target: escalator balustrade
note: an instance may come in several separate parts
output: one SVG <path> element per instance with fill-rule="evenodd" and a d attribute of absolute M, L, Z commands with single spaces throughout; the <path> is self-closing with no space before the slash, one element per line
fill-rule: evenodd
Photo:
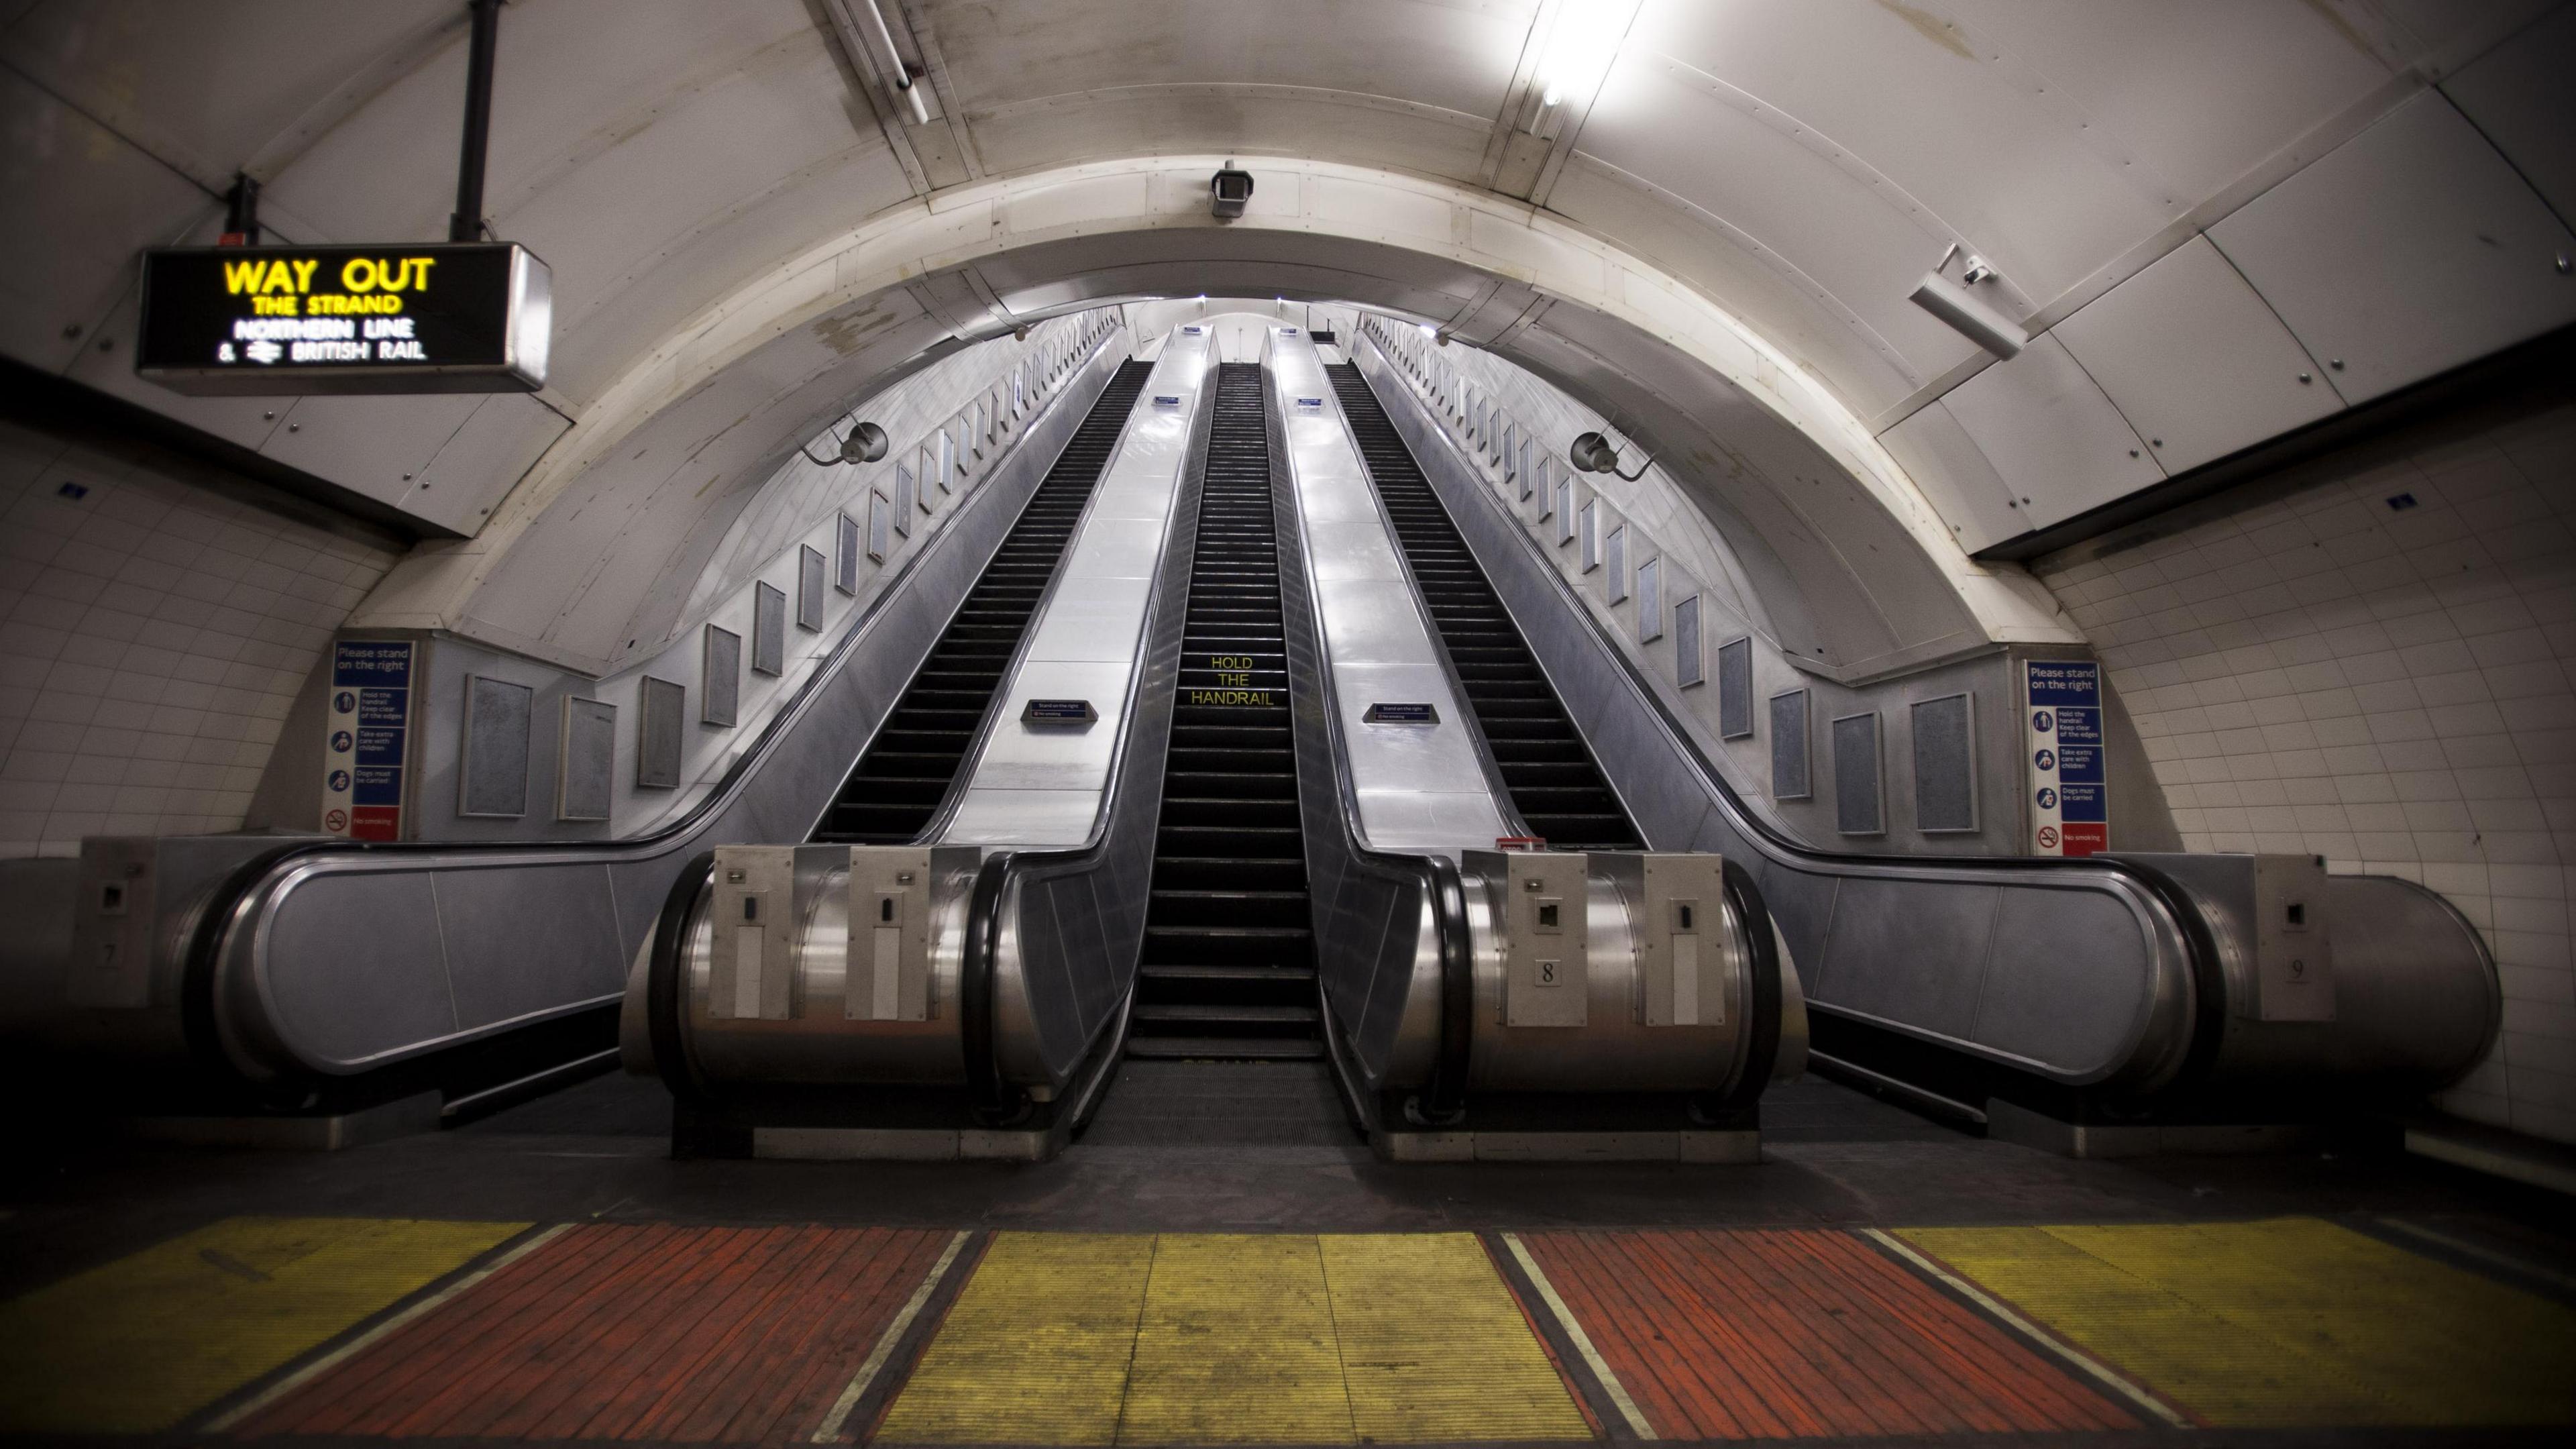
<path fill-rule="evenodd" d="M 816 843 L 897 844 L 918 840 L 946 798 L 992 700 L 1153 368 L 1151 362 L 1124 362 L 1053 466 L 841 790 L 812 838 Z"/>
<path fill-rule="evenodd" d="M 1518 631 L 1373 392 L 1354 363 L 1326 367 L 1355 442 L 1518 813 L 1552 849 L 1635 852 L 1645 845 Z"/>

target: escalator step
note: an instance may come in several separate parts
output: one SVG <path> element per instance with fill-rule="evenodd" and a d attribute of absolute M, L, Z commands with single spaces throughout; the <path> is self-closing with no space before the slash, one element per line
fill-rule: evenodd
<path fill-rule="evenodd" d="M 1303 1060 L 1323 1054 L 1296 778 L 1261 368 L 1228 363 L 1221 367 L 1199 517 L 1172 739 L 1167 759 L 1138 1001 L 1126 1049 L 1132 1057 Z"/>

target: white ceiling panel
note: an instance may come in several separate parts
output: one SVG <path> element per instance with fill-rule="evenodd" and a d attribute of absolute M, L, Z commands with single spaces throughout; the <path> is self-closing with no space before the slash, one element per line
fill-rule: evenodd
<path fill-rule="evenodd" d="M 1962 429 L 1989 460 L 2034 528 L 2053 524 L 2161 481 L 2164 474 L 2110 400 L 2054 336 L 2042 335 L 2011 360 L 1987 368 L 1943 398 Z"/>
<path fill-rule="evenodd" d="M 2291 0 L 2158 0 L 2149 4 L 2030 4 L 2009 0 L 1956 0 L 1943 8 L 2090 125 L 2087 141 L 2128 158 L 2123 167 L 2173 188 L 2163 193 L 2191 204 L 2213 195 L 2306 131 L 2367 96 L 2395 72 L 2378 54 L 2385 45 L 2328 6 Z"/>
<path fill-rule="evenodd" d="M 1463 6 L 1428 0 L 1275 0 L 1226 7 L 1220 17 L 1197 0 L 916 0 L 907 6 L 940 50 L 954 95 L 978 135 L 993 110 L 1042 98 L 1126 87 L 1183 84 L 1265 85 L 1336 90 L 1350 95 L 1392 97 L 1489 120 L 1498 110 L 1537 6 L 1529 0 Z"/>
<path fill-rule="evenodd" d="M 2314 355 L 2343 363 L 2335 382 L 2347 399 L 2359 403 L 2576 319 L 2576 278 L 2558 268 L 2576 241 L 2509 164 L 2440 93 L 2427 90 L 2355 138 L 2214 225 L 2208 234 Z"/>
<path fill-rule="evenodd" d="M 2576 5 L 2564 5 L 2551 16 L 2446 79 L 2441 88 L 2549 202 L 2561 220 L 2576 225 Z"/>
<path fill-rule="evenodd" d="M 1963 548 L 1972 553 L 2029 530 L 2029 517 L 2012 491 L 1942 402 L 1937 400 L 1879 436 L 1953 532 Z"/>
<path fill-rule="evenodd" d="M 1039 170 L 1076 162 L 1177 151 L 1231 151 L 1248 162 L 1259 155 L 1318 156 L 1456 179 L 1471 179 L 1482 154 L 1490 118 L 1459 112 L 1366 107 L 1325 91 L 1240 91 L 1220 87 L 1117 89 L 1049 105 L 1030 105 L 971 119 L 976 147 L 989 171 L 1006 174 Z"/>
<path fill-rule="evenodd" d="M 173 4 L 160 0 L 46 0 L 30 7 L 0 35 L 0 51 L 9 65 L 209 187 L 221 187 L 234 171 L 306 120 L 329 121 L 334 94 L 384 76 L 388 56 L 398 72 L 404 57 L 458 42 L 466 32 L 464 7 L 453 0 L 377 0 L 354 6 L 339 0 L 265 0 L 258 4 Z"/>
<path fill-rule="evenodd" d="M 195 397 L 178 394 L 137 376 L 133 363 L 138 335 L 139 287 L 129 287 L 103 325 L 90 330 L 66 374 L 74 381 L 153 410 L 169 418 L 245 448 L 256 449 L 283 424 L 282 414 L 295 399 L 283 397 Z M 98 343 L 114 344 L 103 351 Z"/>
<path fill-rule="evenodd" d="M 2314 360 L 2206 237 L 2199 237 L 2061 322 L 2053 332 L 2149 444 L 2157 460 L 2169 474 L 2181 472 L 2341 410 L 2330 371 Z"/>
<path fill-rule="evenodd" d="M 1550 197 L 1550 209 L 1601 235 L 1617 237 L 1626 248 L 1711 296 L 1725 298 L 1728 309 L 1781 349 L 1811 367 L 1866 417 L 1904 398 L 1928 378 L 1975 354 L 1978 349 L 1956 335 L 1923 337 L 1920 352 L 1901 352 L 1862 320 L 1841 310 L 1838 299 L 1816 295 L 1823 289 L 1797 275 L 1782 258 L 1753 251 L 1751 242 L 1711 229 L 1688 212 L 1639 189 L 1631 181 L 1579 155 L 1565 169 Z"/>
<path fill-rule="evenodd" d="M 1631 57 L 1619 66 L 1582 132 L 1584 154 L 1658 186 L 1739 229 L 1748 239 L 1793 264 L 1809 283 L 1843 299 L 1864 322 L 1922 368 L 1955 350 L 1956 337 L 1904 299 L 1946 244 L 1908 218 L 1901 205 L 1794 138 L 1718 101 L 1655 59 Z"/>
<path fill-rule="evenodd" d="M 215 213 L 216 203 L 192 183 L 5 68 L 0 69 L 0 186 L 11 199 L 12 223 L 0 228 L 0 350 L 53 372 L 69 366 L 92 344 L 88 336 L 135 281 L 135 247 L 179 241 L 188 227 Z M 40 214 L 46 224 L 27 224 Z"/>
<path fill-rule="evenodd" d="M 411 489 L 397 500 L 397 506 L 471 537 L 483 528 L 498 503 L 570 424 L 561 414 L 525 394 L 496 394 L 485 398 L 414 479 Z"/>
<path fill-rule="evenodd" d="M 310 397 L 274 400 L 284 404 L 283 425 L 272 431 L 259 450 L 265 456 L 382 502 L 395 502 L 411 491 L 418 476 L 485 398 L 471 394 L 372 397 Z"/>
<path fill-rule="evenodd" d="M 2033 89 L 2015 67 L 1997 64 L 1936 27 L 1917 6 L 1779 3 L 1775 0 L 1657 0 L 1631 34 L 1630 53 L 1648 45 L 1698 68 L 1858 158 L 1969 241 L 2035 302 L 2045 302 L 2183 210 L 2106 156 L 2059 98 Z M 1735 160 L 1723 147 L 1703 149 L 1695 169 L 1716 170 Z M 1593 110 L 1595 119 L 1630 103 L 1613 89 Z M 2134 64 L 2158 65 L 2152 55 L 2131 57 Z"/>

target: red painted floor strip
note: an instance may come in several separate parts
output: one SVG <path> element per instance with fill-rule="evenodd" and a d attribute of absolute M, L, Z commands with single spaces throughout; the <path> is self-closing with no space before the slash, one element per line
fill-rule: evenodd
<path fill-rule="evenodd" d="M 579 1228 L 349 1360 L 236 1429 L 242 1435 L 308 1434 L 787 1443 L 808 1437 L 952 1236 L 938 1231 L 788 1227 L 749 1229 L 590 1225 Z"/>
<path fill-rule="evenodd" d="M 2001 1329 L 1846 1233 L 1780 1230 L 1529 1233 L 1522 1239 L 1659 1435 L 1674 1438 L 1736 1438 L 2084 1430 L 2134 1427 L 2133 1419 Z"/>

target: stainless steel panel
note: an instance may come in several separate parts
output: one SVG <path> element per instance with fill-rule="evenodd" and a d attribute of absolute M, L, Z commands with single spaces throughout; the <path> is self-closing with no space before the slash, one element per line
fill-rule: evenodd
<path fill-rule="evenodd" d="M 1978 830 L 1974 695 L 1962 693 L 1912 703 L 1909 709 L 1915 795 L 1915 828 L 1923 833 Z"/>
<path fill-rule="evenodd" d="M 2091 891 L 2024 886 L 2003 891 L 1996 907 L 1992 944 L 1966 1039 L 1996 1053 L 2031 1064 L 2057 1079 L 2078 1081 L 2152 1070 L 2157 1064 L 2152 1048 L 2174 1051 L 2187 1036 L 2180 1028 L 2188 1010 L 2187 984 L 2148 970 L 2135 911 L 2119 898 Z M 2148 1038 L 2160 1014 L 2167 1024 L 2161 1044 Z"/>
<path fill-rule="evenodd" d="M 1830 732 L 1835 775 L 1836 829 L 1844 835 L 1877 835 L 1885 832 L 1882 746 L 1879 716 L 1874 712 L 1834 718 Z"/>
<path fill-rule="evenodd" d="M 1653 1026 L 1723 1025 L 1743 1014 L 1741 1004 L 1731 1000 L 1743 969 L 1725 903 L 1722 856 L 1657 854 L 1644 857 L 1641 888 L 1634 913 L 1644 1023 Z"/>
<path fill-rule="evenodd" d="M 1975 1021 L 2001 889 L 1993 886 L 1962 886 L 1938 881 L 1846 880 L 1837 896 L 1811 995 L 1843 1010 L 1965 1041 Z"/>
<path fill-rule="evenodd" d="M 742 641 L 740 635 L 708 623 L 703 631 L 700 723 L 731 728 L 737 721 L 741 669 Z"/>
<path fill-rule="evenodd" d="M 786 597 L 783 591 L 762 580 L 755 583 L 753 637 L 751 667 L 755 672 L 775 677 L 783 674 L 786 624 Z"/>
<path fill-rule="evenodd" d="M 461 1030 L 450 980 L 435 881 L 427 874 L 316 873 L 304 874 L 270 911 L 261 933 L 260 966 L 248 979 L 232 977 L 223 1013 L 236 1032 L 268 1025 L 302 1057 L 329 1070 L 350 1071 L 399 1055 L 412 1044 L 451 1037 Z"/>
<path fill-rule="evenodd" d="M 716 850 L 708 916 L 711 949 L 707 1012 L 714 1020 L 785 1020 L 800 1013 L 795 951 L 803 912 L 796 888 L 796 852 L 793 846 L 726 846 Z"/>
<path fill-rule="evenodd" d="M 459 814 L 464 816 L 514 818 L 525 814 L 533 721 L 534 689 L 504 680 L 468 674 L 464 682 L 465 694 L 459 760 Z"/>
<path fill-rule="evenodd" d="M 602 701 L 568 696 L 564 698 L 557 776 L 556 819 L 564 821 L 596 821 L 609 819 L 613 800 L 616 706 Z"/>
<path fill-rule="evenodd" d="M 1133 658 L 1152 582 L 1146 578 L 1066 578 L 1060 582 L 1043 616 L 1036 622 L 1026 656 L 1030 662 L 1125 662 Z"/>
<path fill-rule="evenodd" d="M 608 873 L 603 865 L 586 865 L 457 871 L 444 874 L 436 883 L 439 924 L 446 951 L 458 1027 L 468 1031 L 558 1012 L 568 1003 L 603 1000 L 618 994 L 625 972 Z M 408 1045 L 403 1039 L 389 1039 L 389 1047 Z"/>
<path fill-rule="evenodd" d="M 128 1010 L 150 1006 L 157 917 L 153 841 L 136 837 L 93 837 L 83 840 L 71 900 L 72 947 L 67 971 L 59 987 L 63 999 L 74 1007 Z M 38 914 L 32 910 L 14 918 L 13 930 L 34 930 Z"/>

